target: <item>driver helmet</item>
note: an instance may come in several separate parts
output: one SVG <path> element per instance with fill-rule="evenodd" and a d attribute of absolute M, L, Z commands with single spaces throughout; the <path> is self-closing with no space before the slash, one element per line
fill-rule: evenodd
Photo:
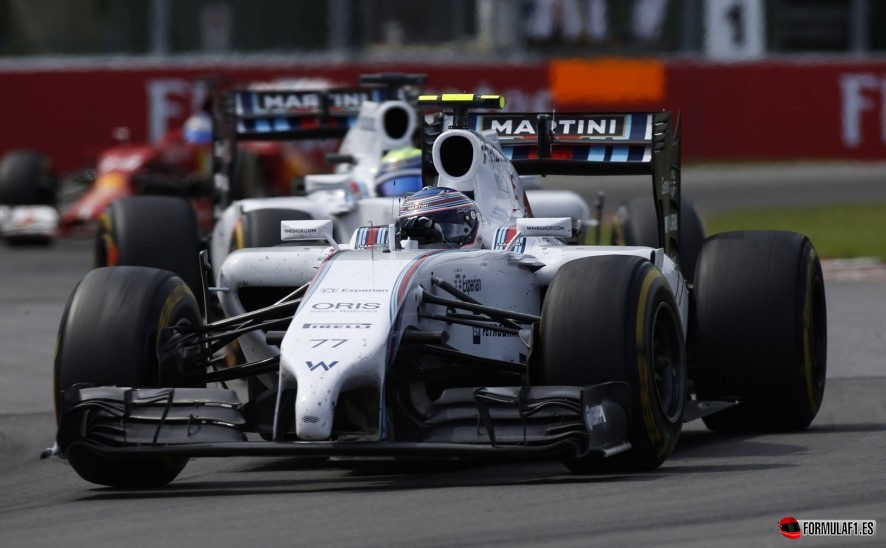
<path fill-rule="evenodd" d="M 185 123 L 182 132 L 185 142 L 192 144 L 209 144 L 212 140 L 212 121 L 209 115 L 205 113 L 198 113 L 189 117 Z"/>
<path fill-rule="evenodd" d="M 392 150 L 383 156 L 379 169 L 374 181 L 376 194 L 383 197 L 402 196 L 408 193 L 419 191 L 423 186 L 421 169 L 422 157 L 421 149 L 410 147 L 405 147 Z"/>
<path fill-rule="evenodd" d="M 416 240 L 419 246 L 437 245 L 443 247 L 458 247 L 469 246 L 479 243 L 478 237 L 481 219 L 480 212 L 475 203 L 462 193 L 453 189 L 444 187 L 426 187 L 406 198 L 400 208 L 396 225 L 397 236 L 399 240 Z"/>

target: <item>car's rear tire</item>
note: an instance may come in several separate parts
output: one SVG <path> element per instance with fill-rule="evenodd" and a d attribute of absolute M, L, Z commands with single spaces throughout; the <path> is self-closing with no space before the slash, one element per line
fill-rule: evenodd
<path fill-rule="evenodd" d="M 591 457 L 569 459 L 564 463 L 576 473 L 589 473 L 622 470 L 649 470 L 660 466 L 672 451 L 681 432 L 686 394 L 686 352 L 679 311 L 666 279 L 654 265 L 642 257 L 621 255 L 576 259 L 562 266 L 548 289 L 543 306 L 541 325 L 541 382 L 546 385 L 583 386 L 613 381 L 626 382 L 631 386 L 631 407 L 628 411 L 628 439 L 632 446 L 630 450 L 606 459 Z"/>
<path fill-rule="evenodd" d="M 180 371 L 161 370 L 157 354 L 157 335 L 160 328 L 185 324 L 198 325 L 203 321 L 196 300 L 187 285 L 171 272 L 148 268 L 123 266 L 94 269 L 87 274 L 70 296 L 62 316 L 54 365 L 54 397 L 57 423 L 61 425 L 64 413 L 62 392 L 78 384 L 129 387 L 175 387 L 189 385 Z M 112 459 L 86 454 L 69 457 L 69 462 L 82 478 L 93 483 L 116 487 L 136 488 L 161 486 L 171 482 L 183 469 L 188 459 L 163 457 Z"/>
<path fill-rule="evenodd" d="M 261 198 L 267 196 L 267 184 L 264 173 L 261 156 L 251 151 L 238 149 L 234 172 L 230 181 L 230 186 L 228 196 L 228 203 L 249 198 Z"/>
<path fill-rule="evenodd" d="M 169 196 L 132 196 L 113 201 L 101 216 L 95 243 L 94 261 L 95 267 L 128 265 L 135 266 L 144 266 L 172 271 L 181 277 L 201 302 L 203 293 L 199 254 L 202 247 L 196 215 L 190 202 L 186 199 Z"/>
<path fill-rule="evenodd" d="M 713 235 L 706 241 L 700 255 L 694 292 L 694 334 L 693 363 L 699 399 L 736 399 L 744 403 L 704 418 L 707 427 L 717 432 L 794 431 L 806 428 L 814 418 L 822 402 L 825 387 L 827 348 L 827 320 L 824 283 L 820 261 L 810 241 L 802 234 L 780 231 L 739 231 Z"/>
<path fill-rule="evenodd" d="M 611 238 L 611 245 L 645 246 L 657 248 L 659 246 L 657 221 L 654 200 L 650 197 L 645 196 L 627 200 L 620 205 L 613 219 Z M 706 233 L 703 221 L 692 201 L 683 199 L 681 206 L 680 247 L 679 259 L 681 272 L 688 282 L 692 283 L 699 252 L 704 242 Z"/>
<path fill-rule="evenodd" d="M 37 151 L 25 150 L 13 150 L 5 154 L 0 161 L 0 204 L 9 205 L 43 205 L 56 206 L 57 182 L 56 178 L 53 174 L 52 162 L 46 154 Z"/>
<path fill-rule="evenodd" d="M 43 205 L 56 208 L 58 182 L 53 170 L 51 159 L 42 152 L 30 150 L 12 150 L 0 157 L 0 205 L 11 206 L 26 206 Z M 48 246 L 55 241 L 54 235 L 28 235 L 6 236 L 7 243 L 13 246 Z"/>

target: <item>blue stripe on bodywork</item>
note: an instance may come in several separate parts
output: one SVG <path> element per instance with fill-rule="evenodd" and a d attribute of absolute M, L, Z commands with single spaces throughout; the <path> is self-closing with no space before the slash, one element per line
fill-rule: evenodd
<path fill-rule="evenodd" d="M 291 125 L 289 123 L 287 119 L 284 118 L 272 119 L 273 131 L 287 131 L 291 129 Z"/>
<path fill-rule="evenodd" d="M 590 161 L 601 162 L 605 160 L 606 152 L 607 147 L 603 146 L 595 146 L 590 148 L 587 160 L 588 159 Z"/>
<path fill-rule="evenodd" d="M 628 157 L 628 146 L 612 146 L 611 149 L 610 162 L 623 162 L 627 161 Z"/>

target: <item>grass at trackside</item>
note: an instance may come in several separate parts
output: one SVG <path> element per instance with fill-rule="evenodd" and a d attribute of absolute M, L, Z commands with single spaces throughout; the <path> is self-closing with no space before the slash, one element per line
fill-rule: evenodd
<path fill-rule="evenodd" d="M 704 216 L 704 221 L 707 234 L 737 230 L 762 229 L 787 230 L 804 234 L 809 237 L 821 258 L 840 258 L 876 257 L 886 262 L 886 202 L 864 204 L 843 204 L 797 208 L 785 208 L 761 210 L 744 210 Z M 604 222 L 601 233 L 600 243 L 609 244 L 611 236 L 611 222 Z"/>
<path fill-rule="evenodd" d="M 821 258 L 843 258 L 876 257 L 886 261 L 886 202 L 862 204 L 840 204 L 812 207 L 738 211 L 706 216 L 704 220 L 708 235 L 733 230 L 756 229 L 788 230 L 807 234 Z"/>

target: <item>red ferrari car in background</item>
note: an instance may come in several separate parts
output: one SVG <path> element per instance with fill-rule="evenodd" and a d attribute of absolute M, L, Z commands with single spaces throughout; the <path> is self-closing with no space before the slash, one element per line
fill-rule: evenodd
<path fill-rule="evenodd" d="M 191 116 L 183 126 L 171 131 L 157 143 L 132 143 L 127 127 L 116 128 L 112 133 L 116 143 L 99 154 L 94 165 L 60 177 L 53 171 L 51 158 L 37 150 L 9 150 L 0 161 L 0 236 L 12 243 L 48 244 L 61 235 L 93 230 L 107 206 L 115 200 L 132 195 L 171 195 L 189 198 L 193 204 L 202 230 L 209 231 L 213 223 L 213 210 L 217 196 L 212 177 L 214 126 L 212 101 L 206 103 L 204 110 Z M 313 133 L 305 133 L 311 142 L 299 141 L 297 136 L 291 141 L 251 141 L 237 144 L 237 173 L 231 179 L 226 198 L 231 200 L 246 197 L 282 196 L 292 194 L 292 185 L 308 174 L 326 172 L 325 154 L 333 150 L 357 114 L 359 106 L 349 111 L 335 113 L 342 119 L 338 130 L 324 133 L 328 139 L 318 141 Z M 319 95 L 331 91 L 327 88 L 314 91 Z"/>

